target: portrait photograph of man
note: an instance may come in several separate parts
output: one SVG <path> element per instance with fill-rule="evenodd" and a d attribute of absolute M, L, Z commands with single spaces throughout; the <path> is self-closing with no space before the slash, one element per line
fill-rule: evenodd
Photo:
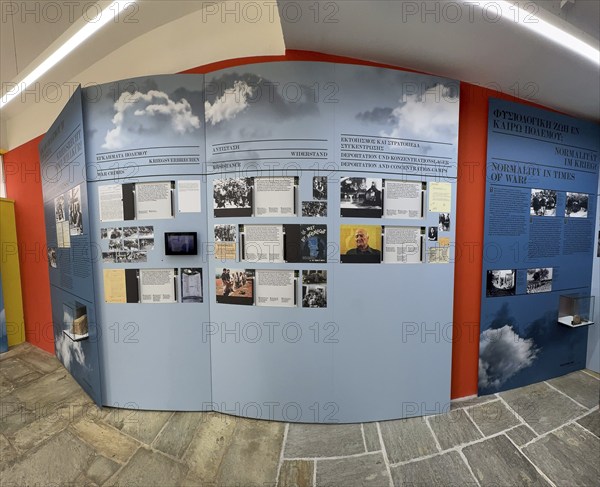
<path fill-rule="evenodd" d="M 382 230 L 380 225 L 341 225 L 340 230 L 340 259 L 342 263 L 381 263 L 381 241 Z"/>

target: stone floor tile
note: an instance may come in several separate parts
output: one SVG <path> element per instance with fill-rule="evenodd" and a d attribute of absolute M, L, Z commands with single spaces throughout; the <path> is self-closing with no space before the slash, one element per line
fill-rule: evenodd
<path fill-rule="evenodd" d="M 474 474 L 482 486 L 495 485 L 506 487 L 539 486 L 550 486 L 545 480 L 510 441 L 506 436 L 500 435 L 466 447 L 462 450 Z"/>
<path fill-rule="evenodd" d="M 86 470 L 94 455 L 93 449 L 67 431 L 63 431 L 36 450 L 29 454 L 24 455 L 16 462 L 5 470 L 2 474 L 2 483 L 7 486 L 52 485 L 74 485 L 75 480 Z"/>
<path fill-rule="evenodd" d="M 4 375 L 7 379 L 15 384 L 19 383 L 18 380 L 30 375 L 36 378 L 42 375 L 25 362 L 16 357 L 13 357 L 0 362 L 0 374 Z"/>
<path fill-rule="evenodd" d="M 479 396 L 458 399 L 451 401 L 451 410 L 462 408 L 466 408 L 492 401 L 497 399 L 495 395 L 491 395 Z"/>
<path fill-rule="evenodd" d="M 446 414 L 428 417 L 428 421 L 437 438 L 442 450 L 452 448 L 458 445 L 471 442 L 481 438 L 481 435 L 473 423 L 469 418 L 463 409 L 458 409 Z"/>
<path fill-rule="evenodd" d="M 382 453 L 378 452 L 357 457 L 327 460 L 317 460 L 316 465 L 316 487 L 331 487 L 335 486 L 354 487 L 388 487 L 390 480 Z"/>
<path fill-rule="evenodd" d="M 579 419 L 577 422 L 585 428 L 600 438 L 600 410 L 596 410 Z"/>
<path fill-rule="evenodd" d="M 598 379 L 600 379 L 600 374 L 597 372 L 590 369 L 585 369 L 585 372 L 590 375 Z"/>
<path fill-rule="evenodd" d="M 75 423 L 70 426 L 74 434 L 92 446 L 96 452 L 112 460 L 122 463 L 127 462 L 138 448 L 139 444 L 134 440 L 115 429 L 102 423 L 84 419 Z"/>
<path fill-rule="evenodd" d="M 30 365 L 41 372 L 46 374 L 63 367 L 61 363 L 55 356 L 34 346 L 27 350 L 24 350 L 18 355 L 19 359 L 26 361 Z"/>
<path fill-rule="evenodd" d="M 183 457 L 184 462 L 190 467 L 189 480 L 196 485 L 215 483 L 223 457 L 230 443 L 234 433 L 237 419 L 230 416 L 213 413 L 208 413 L 202 416 L 204 417 L 196 430 L 188 448 Z"/>
<path fill-rule="evenodd" d="M 500 395 L 517 414 L 521 416 L 528 425 L 538 434 L 542 434 L 554 429 L 586 412 L 584 408 L 578 406 L 568 398 L 544 383 L 537 383 L 532 385 L 500 393 Z"/>
<path fill-rule="evenodd" d="M 505 405 L 502 401 L 499 400 L 490 402 L 469 409 L 468 413 L 486 437 L 508 429 L 520 424 L 519 420 Z"/>
<path fill-rule="evenodd" d="M 171 487 L 179 486 L 186 475 L 187 471 L 187 467 L 157 452 L 153 452 L 143 447 L 138 450 L 124 468 L 103 485 L 108 486 L 145 487 Z"/>
<path fill-rule="evenodd" d="M 378 451 L 382 449 L 377 429 L 377 423 L 364 423 L 363 426 L 366 446 L 368 452 Z"/>
<path fill-rule="evenodd" d="M 533 430 L 526 425 L 521 425 L 510 430 L 506 431 L 506 435 L 518 446 L 520 447 L 532 440 L 537 436 Z"/>
<path fill-rule="evenodd" d="M 575 372 L 549 380 L 547 382 L 579 403 L 586 407 L 591 408 L 598 406 L 600 399 L 600 380 L 590 376 L 582 371 Z"/>
<path fill-rule="evenodd" d="M 13 447 L 8 440 L 3 434 L 0 434 L 0 460 L 1 458 L 0 467 L 0 471 L 4 470 L 10 464 L 19 456 L 18 452 Z"/>
<path fill-rule="evenodd" d="M 177 458 L 181 458 L 187 449 L 193 438 L 197 427 L 203 421 L 204 413 L 176 412 L 168 421 L 162 431 L 154 441 L 152 446 L 157 449 L 167 454 Z"/>
<path fill-rule="evenodd" d="M 117 463 L 101 455 L 97 455 L 93 460 L 86 473 L 86 478 L 95 483 L 101 485 L 115 473 L 121 466 Z"/>
<path fill-rule="evenodd" d="M 278 487 L 313 487 L 313 478 L 314 462 L 312 461 L 298 460 L 293 460 L 289 461 L 284 461 L 281 467 L 277 484 Z"/>
<path fill-rule="evenodd" d="M 310 424 L 290 424 L 284 454 L 284 458 L 332 457 L 364 453 L 365 451 L 360 424 L 336 425 Z"/>
<path fill-rule="evenodd" d="M 405 487 L 428 486 L 442 486 L 450 484 L 454 486 L 469 487 L 477 487 L 477 483 L 467 466 L 458 452 L 453 451 L 421 460 L 390 468 L 395 487 L 407 486 Z"/>
<path fill-rule="evenodd" d="M 92 480 L 87 477 L 83 474 L 82 474 L 75 480 L 76 481 L 72 484 L 77 486 L 78 487 L 99 487 L 99 485 Z"/>
<path fill-rule="evenodd" d="M 558 486 L 574 485 L 579 486 L 597 486 L 600 478 L 600 464 L 599 460 L 600 444 L 600 438 L 574 424 L 570 424 L 551 433 L 535 441 L 523 449 L 523 453 L 529 457 L 538 468 L 553 482 Z"/>
<path fill-rule="evenodd" d="M 234 434 L 222 460 L 217 483 L 224 486 L 237 485 L 269 485 L 275 483 L 277 478 L 277 469 L 281 453 L 285 427 L 284 423 L 269 421 L 260 421 L 245 419 L 238 419 Z"/>
<path fill-rule="evenodd" d="M 9 436 L 13 434 L 18 430 L 28 424 L 36 420 L 36 416 L 35 413 L 26 408 L 25 404 L 17 399 L 13 393 L 0 398 L 0 431 Z"/>
<path fill-rule="evenodd" d="M 55 414 L 49 414 L 38 418 L 15 431 L 10 437 L 14 445 L 19 451 L 24 452 L 29 450 L 66 428 L 69 424 L 69 418 L 59 413 Z"/>
<path fill-rule="evenodd" d="M 384 421 L 379 423 L 383 440 L 389 461 L 392 464 L 409 460 L 438 452 L 434 437 L 426 423 L 424 418 L 412 418 L 408 419 L 391 421 Z"/>
<path fill-rule="evenodd" d="M 0 354 L 0 362 L 1 362 L 10 358 L 16 357 L 23 353 L 27 350 L 29 350 L 34 347 L 27 342 L 23 342 L 23 343 L 9 347 L 9 351 Z"/>
<path fill-rule="evenodd" d="M 0 374 L 0 397 L 5 397 L 9 394 L 12 393 L 15 388 L 15 385 L 7 378 L 1 373 Z"/>
<path fill-rule="evenodd" d="M 68 403 L 73 396 L 81 392 L 81 388 L 71 376 L 67 370 L 61 367 L 61 368 L 15 390 L 13 394 L 29 409 L 38 409 L 59 403 Z"/>
<path fill-rule="evenodd" d="M 147 445 L 151 444 L 173 413 L 172 412 L 137 410 L 119 410 L 119 414 L 109 414 L 102 420 L 132 437 Z"/>

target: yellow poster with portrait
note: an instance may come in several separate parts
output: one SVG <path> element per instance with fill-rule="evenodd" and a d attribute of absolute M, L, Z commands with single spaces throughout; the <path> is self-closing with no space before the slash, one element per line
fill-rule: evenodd
<path fill-rule="evenodd" d="M 382 237 L 382 225 L 340 225 L 340 258 L 341 262 L 354 263 L 376 263 L 381 261 Z"/>

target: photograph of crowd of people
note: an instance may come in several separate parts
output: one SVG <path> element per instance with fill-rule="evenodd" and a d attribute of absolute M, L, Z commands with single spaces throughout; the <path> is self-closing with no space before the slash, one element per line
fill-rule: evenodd
<path fill-rule="evenodd" d="M 556 216 L 556 205 L 557 199 L 556 190 L 531 189 L 530 215 L 535 216 Z"/>
<path fill-rule="evenodd" d="M 566 217 L 587 218 L 588 212 L 589 195 L 585 193 L 566 192 L 566 200 L 565 215 Z"/>
<path fill-rule="evenodd" d="M 552 291 L 553 268 L 533 268 L 527 270 L 527 294 L 548 292 Z"/>
<path fill-rule="evenodd" d="M 216 299 L 218 303 L 238 304 L 253 305 L 254 270 L 242 269 L 235 269 L 223 268 L 217 269 L 216 280 Z"/>
<path fill-rule="evenodd" d="M 231 224 L 218 224 L 214 226 L 214 234 L 216 242 L 235 242 L 236 238 L 236 226 Z"/>
<path fill-rule="evenodd" d="M 327 217 L 327 202 L 323 201 L 302 201 L 302 217 Z"/>
<path fill-rule="evenodd" d="M 516 269 L 509 269 L 507 270 L 487 270 L 486 292 L 486 296 L 490 297 L 509 296 L 514 296 L 516 288 Z"/>
<path fill-rule="evenodd" d="M 327 200 L 327 176 L 313 176 L 313 198 L 316 200 Z"/>
<path fill-rule="evenodd" d="M 302 288 L 302 308 L 327 308 L 327 299 L 326 286 L 322 285 L 304 285 Z"/>
<path fill-rule="evenodd" d="M 101 240 L 108 240 L 108 248 L 109 252 L 103 252 L 103 261 L 107 263 L 122 263 L 147 262 L 147 257 L 146 252 L 154 249 L 154 230 L 153 226 L 137 226 L 135 227 L 117 227 L 101 228 Z"/>
<path fill-rule="evenodd" d="M 450 230 L 450 214 L 448 213 L 440 213 L 439 215 L 439 219 L 438 230 L 441 232 L 446 232 Z"/>
<path fill-rule="evenodd" d="M 213 182 L 213 188 L 214 210 L 215 217 L 224 216 L 252 216 L 252 194 L 253 182 L 252 178 L 227 178 L 225 179 L 215 179 Z"/>
<path fill-rule="evenodd" d="M 383 211 L 382 206 L 382 179 L 344 177 L 340 179 L 340 200 L 341 216 L 352 217 L 381 217 Z"/>
<path fill-rule="evenodd" d="M 83 223 L 81 205 L 81 190 L 78 185 L 69 192 L 69 221 L 70 235 L 72 236 L 83 235 Z"/>

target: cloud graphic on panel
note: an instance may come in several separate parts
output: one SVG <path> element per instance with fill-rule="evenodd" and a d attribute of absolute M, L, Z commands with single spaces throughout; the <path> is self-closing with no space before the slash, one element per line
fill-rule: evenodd
<path fill-rule="evenodd" d="M 393 109 L 389 118 L 394 121 L 390 131 L 382 132 L 382 136 L 398 138 L 410 138 L 450 142 L 455 141 L 457 134 L 457 120 L 459 108 L 458 98 L 455 92 L 457 87 L 438 84 L 420 94 L 407 95 L 404 100 L 399 100 L 398 106 Z M 383 109 L 379 109 L 379 115 L 387 115 Z M 373 113 L 359 115 L 364 119 L 368 114 L 373 118 Z"/>
<path fill-rule="evenodd" d="M 56 336 L 55 347 L 56 354 L 58 358 L 69 371 L 71 371 L 71 365 L 76 363 L 83 367 L 86 367 L 84 354 L 81 342 L 75 342 L 70 340 L 65 334 L 61 333 Z"/>
<path fill-rule="evenodd" d="M 532 365 L 538 355 L 539 351 L 536 347 L 533 339 L 525 339 L 519 336 L 509 324 L 496 329 L 488 329 L 481 333 L 480 340 L 479 375 L 479 388 L 498 388 L 508 380 L 522 370 Z"/>
<path fill-rule="evenodd" d="M 213 126 L 225 120 L 231 120 L 248 107 L 248 97 L 254 93 L 254 89 L 245 82 L 240 80 L 236 80 L 233 87 L 224 91 L 223 95 L 215 100 L 212 104 L 206 100 L 205 105 L 205 121 Z"/>
<path fill-rule="evenodd" d="M 103 148 L 110 150 L 117 150 L 127 146 L 131 139 L 135 138 L 136 134 L 145 133 L 164 133 L 167 129 L 175 134 L 182 135 L 200 128 L 200 120 L 192 111 L 190 103 L 183 97 L 178 101 L 172 100 L 166 93 L 156 90 L 151 90 L 146 93 L 137 91 L 133 93 L 123 92 L 114 104 L 115 115 L 112 120 L 114 128 L 107 131 Z"/>

